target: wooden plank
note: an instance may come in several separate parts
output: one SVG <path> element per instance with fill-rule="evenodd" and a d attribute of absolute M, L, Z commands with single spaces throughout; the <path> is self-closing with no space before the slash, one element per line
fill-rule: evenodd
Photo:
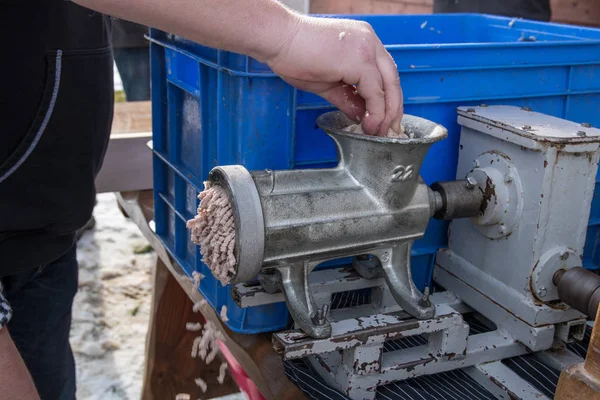
<path fill-rule="evenodd" d="M 142 101 L 140 102 L 127 102 L 115 103 L 114 108 L 113 120 L 111 134 L 126 133 L 149 132 L 152 130 L 151 121 L 151 101 Z"/>
<path fill-rule="evenodd" d="M 190 332 L 185 329 L 186 322 L 206 322 L 201 314 L 192 312 L 192 302 L 162 261 L 158 258 L 154 276 L 153 298 L 152 302 L 151 319 L 146 344 L 146 364 L 142 400 L 151 400 L 174 399 L 178 393 L 189 393 L 192 399 L 203 398 L 215 398 L 239 392 L 237 386 L 228 373 L 223 385 L 218 384 L 217 379 L 222 359 L 218 358 L 208 365 L 198 358 L 194 360 L 191 356 L 192 343 L 199 332 Z M 201 377 L 207 384 L 207 392 L 203 393 L 193 380 Z"/>
<path fill-rule="evenodd" d="M 428 14 L 432 12 L 433 0 L 311 0 L 310 8 L 311 13 L 332 14 Z"/>
<path fill-rule="evenodd" d="M 594 26 L 600 26 L 600 2 L 596 0 L 551 0 L 552 12 L 552 21 L 557 22 L 579 25 Z"/>
<path fill-rule="evenodd" d="M 142 132 L 140 133 L 120 133 L 112 135 L 109 143 L 102 167 L 96 179 L 96 186 L 98 193 L 109 192 L 116 192 L 138 190 L 153 189 L 152 158 L 151 150 L 147 147 L 147 143 L 151 140 L 151 132 Z"/>
<path fill-rule="evenodd" d="M 225 336 L 224 344 L 243 368 L 246 373 L 267 400 L 302 400 L 306 399 L 298 387 L 286 377 L 281 357 L 274 350 L 271 345 L 271 334 L 267 333 L 251 335 L 233 332 L 223 325 L 219 317 L 207 303 L 199 308 L 205 319 L 213 321 Z M 157 254 L 187 295 L 195 302 L 202 301 L 203 297 L 198 290 L 192 290 L 193 283 L 178 264 L 174 263 L 168 254 L 166 249 L 150 227 L 149 221 L 153 218 L 153 197 L 150 192 L 130 192 L 117 194 L 118 201 L 124 212 L 138 227 L 146 239 L 151 243 Z M 176 373 L 180 370 L 179 366 L 171 373 Z M 146 386 L 150 383 L 146 379 Z"/>

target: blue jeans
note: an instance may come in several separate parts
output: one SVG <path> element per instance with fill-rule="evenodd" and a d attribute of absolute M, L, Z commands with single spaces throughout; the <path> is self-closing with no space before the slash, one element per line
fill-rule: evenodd
<path fill-rule="evenodd" d="M 143 101 L 150 100 L 150 72 L 149 47 L 143 48 L 114 48 L 114 54 L 115 62 L 123 83 L 124 90 L 127 101 Z"/>
<path fill-rule="evenodd" d="M 32 377 L 42 400 L 75 400 L 76 385 L 75 364 L 69 341 L 73 300 L 78 288 L 78 266 L 76 256 L 76 249 L 74 245 L 69 252 L 52 263 L 2 278 L 6 297 L 13 309 L 13 316 L 8 325 L 9 331 Z"/>

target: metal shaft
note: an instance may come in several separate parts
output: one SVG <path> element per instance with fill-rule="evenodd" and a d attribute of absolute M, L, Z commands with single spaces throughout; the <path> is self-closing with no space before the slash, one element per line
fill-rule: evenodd
<path fill-rule="evenodd" d="M 430 188 L 433 190 L 436 202 L 436 211 L 433 218 L 445 220 L 474 217 L 480 214 L 482 210 L 484 197 L 482 192 L 473 178 L 469 176 L 469 179 L 434 183 Z"/>
<path fill-rule="evenodd" d="M 600 299 L 600 275 L 581 267 L 576 267 L 565 270 L 560 270 L 554 275 L 553 282 L 557 287 L 560 300 L 591 318 L 597 314 L 598 306 Z"/>

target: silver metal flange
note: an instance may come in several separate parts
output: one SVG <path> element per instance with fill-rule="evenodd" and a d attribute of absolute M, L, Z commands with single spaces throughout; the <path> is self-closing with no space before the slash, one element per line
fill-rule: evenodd
<path fill-rule="evenodd" d="M 264 257 L 265 233 L 263 214 L 260 199 L 256 186 L 248 170 L 241 165 L 215 167 L 209 174 L 209 182 L 220 185 L 226 189 L 234 212 L 236 232 L 235 244 L 236 268 L 236 275 L 232 278 L 231 283 L 245 282 L 254 279 L 260 273 Z"/>

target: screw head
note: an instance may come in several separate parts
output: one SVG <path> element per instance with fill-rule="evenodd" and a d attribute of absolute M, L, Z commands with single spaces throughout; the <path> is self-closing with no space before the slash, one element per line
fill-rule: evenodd
<path fill-rule="evenodd" d="M 475 160 L 473 163 L 474 168 L 479 168 L 480 166 L 480 164 L 479 160 Z"/>
<path fill-rule="evenodd" d="M 522 106 L 521 110 L 526 111 L 531 111 L 531 108 L 529 107 L 525 107 L 527 106 L 523 107 Z"/>
<path fill-rule="evenodd" d="M 524 130 L 528 130 L 526 131 L 532 130 L 532 127 L 529 125 L 523 125 L 522 128 Z"/>
<path fill-rule="evenodd" d="M 502 225 L 501 224 L 498 228 L 498 232 L 501 234 L 505 234 L 506 232 L 506 226 Z"/>
<path fill-rule="evenodd" d="M 381 257 L 381 261 L 384 262 L 385 262 L 389 261 L 390 257 L 389 258 L 389 254 L 388 252 L 384 252 Z"/>
<path fill-rule="evenodd" d="M 474 186 L 477 186 L 477 182 L 475 178 L 472 176 L 468 176 L 466 180 L 467 180 L 466 186 L 468 189 L 472 189 L 476 187 Z"/>
<path fill-rule="evenodd" d="M 537 291 L 538 296 L 543 297 L 547 294 L 547 289 L 544 287 L 540 287 Z"/>
<path fill-rule="evenodd" d="M 513 177 L 510 174 L 506 174 L 504 178 L 505 183 L 510 183 L 513 181 Z"/>
<path fill-rule="evenodd" d="M 582 131 L 578 131 L 577 134 L 577 136 L 582 137 L 586 137 L 587 133 L 586 135 L 586 132 Z"/>
<path fill-rule="evenodd" d="M 587 122 L 585 122 L 581 124 L 581 126 L 587 128 L 591 128 L 591 124 Z"/>
<path fill-rule="evenodd" d="M 471 113 L 475 113 L 477 111 L 473 108 L 469 108 L 468 107 L 467 112 Z"/>
<path fill-rule="evenodd" d="M 565 251 L 566 252 L 561 253 L 560 258 L 561 260 L 565 260 L 568 259 L 569 255 L 569 253 Z"/>

